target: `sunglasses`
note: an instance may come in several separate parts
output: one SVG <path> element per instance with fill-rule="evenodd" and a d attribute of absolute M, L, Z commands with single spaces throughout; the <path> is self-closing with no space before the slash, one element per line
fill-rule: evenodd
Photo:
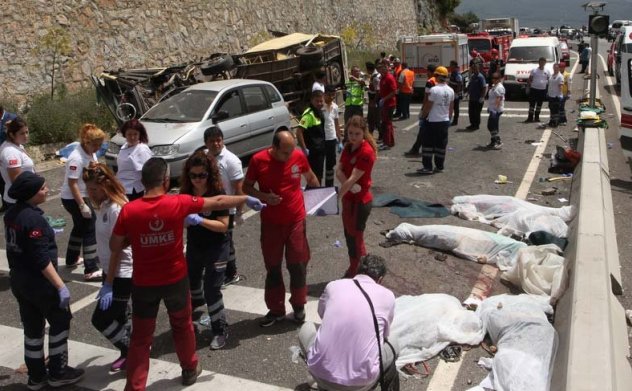
<path fill-rule="evenodd" d="M 208 178 L 209 174 L 205 172 L 197 174 L 195 173 L 190 173 L 188 174 L 189 178 L 193 180 L 198 179 L 204 179 Z"/>

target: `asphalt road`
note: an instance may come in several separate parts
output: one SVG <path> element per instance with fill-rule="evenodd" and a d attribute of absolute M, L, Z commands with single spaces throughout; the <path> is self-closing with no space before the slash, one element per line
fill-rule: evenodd
<path fill-rule="evenodd" d="M 540 182 L 540 178 L 556 176 L 547 172 L 555 147 L 577 137 L 573 122 L 577 114 L 569 103 L 569 125 L 559 128 L 552 134 L 542 153 L 534 152 L 546 131 L 522 122 L 527 116 L 527 101 L 511 101 L 506 104 L 506 113 L 501 120 L 502 151 L 483 148 L 490 140 L 485 125 L 473 133 L 463 129 L 468 125 L 466 102 L 462 103 L 460 126 L 450 128 L 447 160 L 444 173 L 419 177 L 414 170 L 421 167 L 420 159 L 406 159 L 403 154 L 414 141 L 417 131 L 416 119 L 396 122 L 396 147 L 380 153 L 374 169 L 374 192 L 396 194 L 449 206 L 452 196 L 478 194 L 515 195 L 521 183 L 528 186 L 527 199 L 537 204 L 555 207 L 565 206 L 571 198 L 570 181 Z M 290 321 L 265 329 L 259 328 L 255 320 L 266 312 L 263 302 L 264 271 L 258 240 L 260 225 L 258 216 L 254 215 L 235 231 L 239 273 L 246 279 L 224 292 L 231 335 L 225 349 L 211 352 L 208 348 L 211 333 L 203 329 L 198 337 L 198 351 L 203 368 L 211 374 L 200 377 L 200 383 L 218 389 L 306 389 L 309 380 L 305 365 L 292 362 L 290 347 L 297 345 L 297 326 Z M 446 261 L 435 260 L 436 252 L 406 244 L 383 249 L 379 244 L 384 239 L 380 232 L 406 222 L 419 225 L 446 224 L 493 231 L 490 227 L 454 217 L 402 219 L 383 208 L 373 208 L 365 234 L 368 251 L 382 256 L 388 261 L 388 273 L 383 283 L 398 296 L 431 293 L 446 293 L 463 300 L 468 297 L 483 266 L 448 254 Z M 62 270 L 75 304 L 71 335 L 71 363 L 90 368 L 90 375 L 75 389 L 122 389 L 122 375 L 107 375 L 107 364 L 99 366 L 87 359 L 73 361 L 73 351 L 105 355 L 112 346 L 91 326 L 90 319 L 95 303 L 92 299 L 98 290 L 98 284 L 83 283 L 81 272 L 72 273 Z M 312 308 L 307 317 L 313 317 L 313 306 L 327 283 L 342 276 L 347 266 L 346 249 L 335 246 L 336 241 L 344 242 L 341 220 L 338 216 L 309 217 L 307 229 L 312 255 L 308 270 L 309 298 Z M 606 132 L 613 145 L 609 153 L 619 243 L 625 287 L 629 289 L 632 270 L 629 215 L 632 186 L 630 167 L 626 165 L 616 140 L 616 118 L 607 118 L 612 125 Z M 460 362 L 447 365 L 436 358 L 428 361 L 432 374 L 426 378 L 402 378 L 402 390 L 467 390 L 483 379 L 487 372 L 476 365 L 477 360 L 488 353 L 477 347 L 465 353 Z M 15 372 L 22 355 L 19 315 L 15 301 L 10 292 L 8 273 L 1 271 L 0 279 L 0 336 L 16 338 L 0 357 L 0 386 L 8 391 L 24 389 L 25 376 Z M 172 377 L 165 368 L 176 368 L 177 359 L 171 340 L 167 316 L 161 311 L 150 356 L 162 362 L 163 372 L 150 373 L 150 382 L 160 380 L 153 389 L 177 388 L 175 381 L 162 380 Z M 69 219 L 57 195 L 63 178 L 63 167 L 55 167 L 43 173 L 53 191 L 43 207 L 47 215 Z M 70 226 L 57 235 L 60 257 L 64 257 Z M 517 291 L 504 285 L 496 277 L 491 295 Z M 575 77 L 573 95 L 578 97 L 584 87 L 581 78 Z M 532 182 L 525 174 L 532 160 L 538 167 Z M 557 186 L 557 194 L 550 196 L 541 195 L 542 189 Z M 509 184 L 494 184 L 499 174 L 507 176 Z M 622 300 L 627 309 L 632 307 L 627 291 Z M 604 99 L 610 90 L 603 90 L 603 76 L 599 81 Z M 417 102 L 411 109 L 413 116 L 420 110 Z M 544 110 L 541 120 L 548 120 L 548 110 Z"/>

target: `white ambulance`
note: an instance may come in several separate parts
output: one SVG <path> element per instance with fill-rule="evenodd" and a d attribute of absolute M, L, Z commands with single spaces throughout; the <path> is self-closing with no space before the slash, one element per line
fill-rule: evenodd
<path fill-rule="evenodd" d="M 561 62 L 561 50 L 560 43 L 557 37 L 520 37 L 512 41 L 505 67 L 504 84 L 508 95 L 525 91 L 528 79 L 531 71 L 538 66 L 539 58 L 544 57 L 547 61 L 545 68 L 553 74 L 553 64 Z"/>
<path fill-rule="evenodd" d="M 430 64 L 448 67 L 451 61 L 455 60 L 459 65 L 461 71 L 466 78 L 469 65 L 469 59 L 468 38 L 466 34 L 446 33 L 417 36 L 403 36 L 399 37 L 397 44 L 401 52 L 401 58 L 415 74 L 413 87 L 416 95 L 423 92 L 427 78 L 427 66 Z"/>
<path fill-rule="evenodd" d="M 620 29 L 623 35 L 619 54 L 621 57 L 620 70 L 621 68 L 621 113 L 620 140 L 623 152 L 628 160 L 632 159 L 632 26 L 627 26 Z"/>

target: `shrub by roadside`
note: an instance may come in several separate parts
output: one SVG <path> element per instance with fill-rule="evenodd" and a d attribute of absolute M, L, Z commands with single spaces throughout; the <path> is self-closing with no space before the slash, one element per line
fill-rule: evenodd
<path fill-rule="evenodd" d="M 66 92 L 64 88 L 59 88 L 54 100 L 50 99 L 50 93 L 42 93 L 31 98 L 24 106 L 23 111 L 17 113 L 24 117 L 29 127 L 30 133 L 30 145 L 38 145 L 52 143 L 67 143 L 77 140 L 78 129 L 86 122 L 94 123 L 108 133 L 112 133 L 115 129 L 116 123 L 106 107 L 97 103 L 96 95 L 93 88 L 86 88 L 73 92 Z M 9 98 L 2 101 L 8 111 L 15 111 L 17 104 Z"/>

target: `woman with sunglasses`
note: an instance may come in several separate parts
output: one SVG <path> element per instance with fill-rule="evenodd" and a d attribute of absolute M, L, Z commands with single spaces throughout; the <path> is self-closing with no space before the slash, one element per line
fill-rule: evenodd
<path fill-rule="evenodd" d="M 89 166 L 83 169 L 82 178 L 86 185 L 87 193 L 95 212 L 96 220 L 95 228 L 97 245 L 97 251 L 103 270 L 108 271 L 110 255 L 109 241 L 115 224 L 122 207 L 127 201 L 125 190 L 112 171 L 105 165 L 101 163 L 91 162 Z M 131 250 L 129 246 L 123 251 L 120 263 L 112 284 L 113 300 L 111 306 L 107 309 L 100 301 L 93 312 L 92 323 L 120 352 L 120 357 L 111 364 L 110 371 L 117 372 L 125 369 L 130 336 L 130 332 L 127 326 L 127 308 L 131 293 L 132 281 L 132 261 Z M 103 279 L 107 277 L 104 272 Z"/>
<path fill-rule="evenodd" d="M 214 335 L 210 345 L 211 350 L 224 348 L 227 338 L 227 325 L 221 288 L 224 281 L 230 246 L 229 236 L 227 234 L 229 222 L 229 210 L 217 210 L 209 213 L 193 214 L 187 216 L 185 223 L 187 227 L 187 246 L 186 257 L 187 261 L 192 304 L 193 308 L 206 304 L 211 323 L 211 328 Z M 203 197 L 217 196 L 224 193 L 218 167 L 214 158 L 209 156 L 202 151 L 198 151 L 186 161 L 182 176 L 180 193 Z M 202 290 L 202 279 L 204 281 Z"/>
<path fill-rule="evenodd" d="M 491 139 L 490 143 L 487 146 L 487 148 L 499 150 L 502 148 L 502 143 L 499 134 L 499 120 L 504 111 L 505 89 L 501 81 L 501 74 L 497 72 L 492 74 L 491 79 L 491 86 L 488 93 L 488 110 L 489 114 L 487 126 L 490 133 Z"/>
<path fill-rule="evenodd" d="M 126 140 L 125 144 L 121 148 L 117 157 L 117 164 L 118 170 L 116 175 L 124 187 L 127 197 L 131 201 L 143 196 L 145 189 L 141 181 L 141 171 L 145 162 L 150 159 L 153 155 L 148 145 L 148 138 L 146 130 L 143 124 L 138 119 L 133 119 L 124 123 L 121 127 L 120 132 Z"/>
<path fill-rule="evenodd" d="M 4 205 L 8 207 L 15 204 L 16 200 L 8 196 L 11 185 L 20 174 L 24 171 L 35 172 L 33 160 L 29 157 L 24 148 L 29 139 L 29 130 L 25 121 L 22 118 L 18 117 L 6 123 L 6 139 L 0 146 L 0 174 L 5 183 L 4 194 L 1 195 L 4 201 Z"/>

